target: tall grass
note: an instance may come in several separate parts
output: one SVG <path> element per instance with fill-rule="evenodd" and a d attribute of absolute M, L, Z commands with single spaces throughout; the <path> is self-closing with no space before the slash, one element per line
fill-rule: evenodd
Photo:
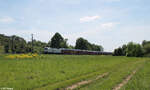
<path fill-rule="evenodd" d="M 81 88 L 81 90 L 112 90 L 112 88 L 113 88 L 118 84 L 122 82 L 125 78 L 126 77 L 134 70 L 146 61 L 142 60 L 138 60 L 136 61 L 132 60 L 128 61 L 128 59 L 126 63 L 123 63 L 115 66 L 114 68 L 113 66 L 111 71 L 110 69 L 111 74 L 110 72 L 109 76 L 97 81 L 96 82 Z"/>
<path fill-rule="evenodd" d="M 143 67 L 141 68 L 140 69 L 135 75 L 128 83 L 128 84 L 124 86 L 121 90 L 150 90 L 150 61 L 147 61 Z"/>
<path fill-rule="evenodd" d="M 80 55 L 82 56 L 74 55 L 41 55 L 37 58 L 29 58 L 19 59 L 19 60 L 14 58 L 14 59 L 5 58 L 5 56 L 1 56 L 0 59 L 0 88 L 3 87 L 8 87 L 13 88 L 16 90 L 24 89 L 22 90 L 31 89 L 55 89 L 64 87 L 71 84 L 97 75 L 105 72 L 109 72 L 114 68 L 118 69 L 121 67 L 117 67 L 115 66 L 120 66 L 125 64 L 127 65 L 123 67 L 128 67 L 135 63 L 132 62 L 142 61 L 144 59 L 140 58 L 131 58 L 123 57 L 103 56 L 98 56 Z M 129 68 L 125 69 L 128 70 L 128 69 Z"/>

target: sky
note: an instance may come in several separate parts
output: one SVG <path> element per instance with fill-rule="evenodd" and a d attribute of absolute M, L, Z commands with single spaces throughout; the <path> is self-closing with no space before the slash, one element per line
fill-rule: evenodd
<path fill-rule="evenodd" d="M 32 32 L 34 35 L 34 39 L 39 40 L 44 42 L 48 42 L 55 33 L 59 32 L 63 37 L 68 39 L 68 43 L 75 46 L 76 38 L 82 37 L 86 39 L 90 42 L 103 46 L 105 51 L 112 51 L 116 48 L 125 44 L 132 41 L 136 43 L 140 43 L 144 40 L 150 40 L 150 0 L 0 0 L 0 34 L 10 35 L 16 35 L 20 36 L 24 38 L 28 41 L 30 41 Z"/>

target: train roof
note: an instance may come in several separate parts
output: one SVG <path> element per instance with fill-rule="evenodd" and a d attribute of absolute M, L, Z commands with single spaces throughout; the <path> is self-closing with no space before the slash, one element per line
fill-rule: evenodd
<path fill-rule="evenodd" d="M 98 51 L 94 51 L 88 50 L 74 49 L 63 48 L 59 48 L 59 51 L 60 50 L 64 50 L 73 51 L 71 50 L 76 51 L 82 51 L 93 52 L 106 53 L 113 53 L 111 52 Z M 44 47 L 50 49 L 58 49 L 58 48 Z"/>

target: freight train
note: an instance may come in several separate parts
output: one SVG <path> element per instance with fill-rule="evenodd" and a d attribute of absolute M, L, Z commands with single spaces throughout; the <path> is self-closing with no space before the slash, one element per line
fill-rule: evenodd
<path fill-rule="evenodd" d="M 85 50 L 75 49 L 73 49 L 59 48 L 61 49 L 54 48 L 46 47 L 44 49 L 44 53 L 47 54 L 59 54 L 72 55 L 111 55 L 114 53 L 110 52 L 96 51 Z"/>

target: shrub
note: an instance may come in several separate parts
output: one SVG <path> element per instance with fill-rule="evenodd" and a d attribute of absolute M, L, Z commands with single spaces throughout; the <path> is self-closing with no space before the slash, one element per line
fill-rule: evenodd
<path fill-rule="evenodd" d="M 128 43 L 126 51 L 126 56 L 131 57 L 139 57 L 143 56 L 143 52 L 142 48 L 140 44 L 136 44 L 132 42 Z"/>

